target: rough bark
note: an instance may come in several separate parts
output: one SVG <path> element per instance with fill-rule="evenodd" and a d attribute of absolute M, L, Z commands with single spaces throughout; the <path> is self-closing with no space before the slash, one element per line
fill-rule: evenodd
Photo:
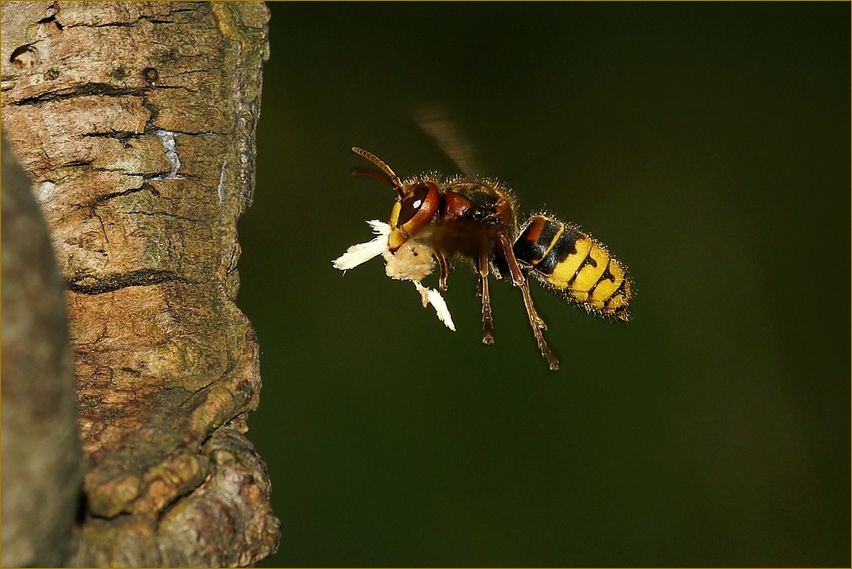
<path fill-rule="evenodd" d="M 280 529 L 269 503 L 269 479 L 264 464 L 246 437 L 246 414 L 258 406 L 260 385 L 257 341 L 250 324 L 234 303 L 239 282 L 236 264 L 240 253 L 236 230 L 237 217 L 251 204 L 254 170 L 254 132 L 260 109 L 261 63 L 267 56 L 267 9 L 258 3 L 194 3 L 4 2 L 2 17 L 2 114 L 5 133 L 32 182 L 33 192 L 42 209 L 65 286 L 85 470 L 82 488 L 84 499 L 71 565 L 250 565 L 276 551 Z M 5 549 L 6 496 L 25 489 L 3 485 Z"/>

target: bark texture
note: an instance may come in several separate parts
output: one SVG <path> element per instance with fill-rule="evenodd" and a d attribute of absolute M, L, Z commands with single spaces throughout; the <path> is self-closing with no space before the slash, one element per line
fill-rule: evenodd
<path fill-rule="evenodd" d="M 260 107 L 262 61 L 268 56 L 266 7 L 257 3 L 190 3 L 4 2 L 2 17 L 2 114 L 5 133 L 33 184 L 33 192 L 42 209 L 65 286 L 85 470 L 82 515 L 71 565 L 250 565 L 275 552 L 281 527 L 269 504 L 269 481 L 264 463 L 246 437 L 246 414 L 260 402 L 259 352 L 253 328 L 234 303 L 239 283 L 236 265 L 240 253 L 236 229 L 238 216 L 250 205 L 254 181 L 254 135 Z M 7 495 L 21 490 L 3 485 L 4 512 Z"/>

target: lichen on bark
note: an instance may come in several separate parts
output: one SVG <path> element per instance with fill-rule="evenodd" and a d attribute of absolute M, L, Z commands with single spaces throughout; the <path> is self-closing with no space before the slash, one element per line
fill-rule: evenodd
<path fill-rule="evenodd" d="M 234 303 L 239 283 L 236 265 L 240 253 L 236 228 L 238 217 L 251 203 L 254 181 L 254 134 L 260 107 L 262 61 L 268 56 L 266 7 L 258 3 L 3 3 L 2 112 L 4 130 L 28 176 L 47 223 L 66 293 L 85 469 L 83 488 L 85 513 L 72 563 L 87 565 L 247 565 L 274 553 L 280 529 L 269 503 L 269 483 L 264 464 L 246 437 L 246 415 L 258 406 L 260 386 L 258 344 L 251 325 Z"/>

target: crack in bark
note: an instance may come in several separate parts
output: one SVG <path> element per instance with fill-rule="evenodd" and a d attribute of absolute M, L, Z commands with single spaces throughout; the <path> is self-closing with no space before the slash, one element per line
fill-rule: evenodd
<path fill-rule="evenodd" d="M 152 24 L 178 24 L 185 23 L 169 19 L 165 19 L 161 16 L 156 16 L 140 15 L 137 19 L 127 22 L 88 23 L 83 22 L 79 23 L 67 24 L 63 27 L 72 28 L 86 27 L 95 28 L 126 27 L 135 27 L 141 22 L 148 22 Z M 170 15 L 197 11 L 199 8 L 174 8 L 169 11 Z M 47 22 L 52 21 L 56 21 L 57 25 L 61 25 L 55 14 L 45 19 Z"/>
<path fill-rule="evenodd" d="M 139 133 L 131 131 L 122 131 L 112 130 L 107 132 L 97 132 L 83 133 L 82 137 L 101 138 L 111 138 L 123 141 L 132 138 L 141 138 L 146 133 Z"/>
<path fill-rule="evenodd" d="M 152 195 L 159 196 L 159 192 L 154 187 L 144 182 L 141 186 L 135 188 L 131 188 L 121 191 L 98 196 L 88 203 L 77 207 L 82 208 L 94 208 L 106 201 L 114 198 L 124 196 L 143 191 L 148 191 L 152 193 Z"/>
<path fill-rule="evenodd" d="M 128 216 L 133 214 L 138 215 L 155 217 L 156 216 L 161 216 L 186 221 L 193 223 L 203 223 L 206 218 L 193 218 L 172 213 L 165 211 L 154 211 L 133 210 L 125 212 Z"/>
<path fill-rule="evenodd" d="M 87 83 L 75 87 L 46 92 L 33 97 L 25 98 L 11 103 L 17 106 L 34 105 L 41 104 L 47 102 L 67 100 L 79 97 L 97 95 L 114 97 L 129 96 L 145 97 L 149 88 L 123 88 L 115 87 L 106 83 Z"/>
<path fill-rule="evenodd" d="M 98 278 L 89 275 L 66 280 L 66 285 L 69 290 L 77 293 L 91 295 L 117 291 L 124 288 L 138 286 L 147 286 L 169 282 L 175 282 L 189 284 L 197 284 L 173 271 L 148 269 L 140 269 L 132 272 Z"/>
<path fill-rule="evenodd" d="M 94 160 L 75 160 L 60 164 L 59 167 L 65 168 L 69 168 L 84 167 L 91 166 L 94 162 Z M 43 156 L 47 156 L 46 152 Z"/>

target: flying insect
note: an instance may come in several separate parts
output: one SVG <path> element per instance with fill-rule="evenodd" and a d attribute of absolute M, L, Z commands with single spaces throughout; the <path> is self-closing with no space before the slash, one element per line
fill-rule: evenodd
<path fill-rule="evenodd" d="M 380 253 L 386 258 L 389 277 L 411 279 L 427 298 L 419 282 L 435 263 L 440 267 L 439 290 L 446 290 L 453 257 L 467 259 L 472 263 L 479 280 L 478 288 L 482 306 L 482 342 L 490 345 L 494 340 L 494 328 L 489 285 L 489 275 L 508 280 L 521 291 L 526 314 L 540 352 L 552 370 L 558 369 L 559 362 L 542 335 L 547 326 L 535 309 L 526 275 L 532 275 L 546 287 L 559 293 L 569 302 L 580 305 L 591 314 L 625 322 L 629 320 L 629 308 L 632 297 L 632 284 L 624 264 L 611 255 L 603 244 L 577 226 L 542 213 L 534 214 L 519 225 L 516 201 L 510 189 L 488 178 L 458 176 L 446 179 L 436 174 L 425 174 L 403 180 L 382 160 L 372 153 L 355 146 L 352 151 L 372 163 L 378 170 L 357 168 L 352 173 L 372 177 L 390 186 L 397 195 L 388 224 L 375 223 L 385 228 L 375 241 L 373 249 L 352 262 L 335 261 L 335 267 L 343 269 L 351 268 Z M 403 276 L 391 275 L 392 269 Z M 439 305 L 435 305 L 443 321 Z"/>

